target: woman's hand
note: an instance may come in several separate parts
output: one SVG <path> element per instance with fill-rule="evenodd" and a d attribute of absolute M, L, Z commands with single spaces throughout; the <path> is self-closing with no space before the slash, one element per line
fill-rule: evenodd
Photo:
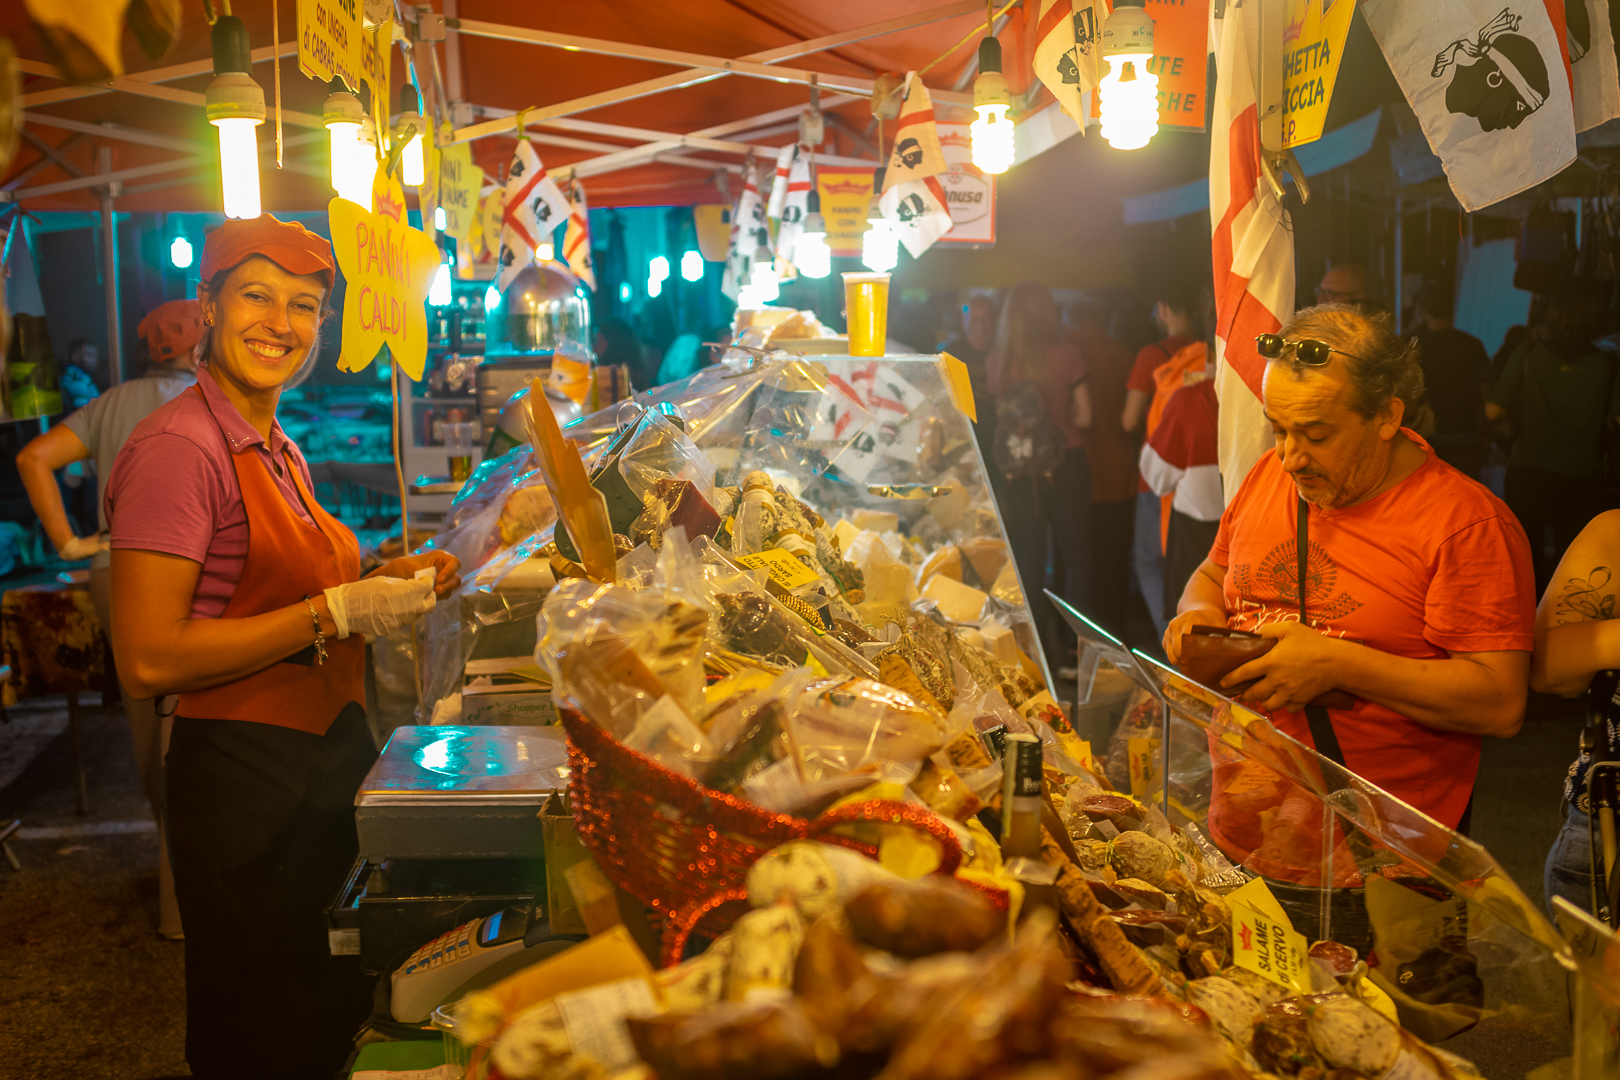
<path fill-rule="evenodd" d="M 1229 673 L 1222 681 L 1221 689 L 1237 685 L 1259 678 L 1259 682 L 1244 693 L 1244 699 L 1270 710 L 1298 711 L 1316 698 L 1338 686 L 1338 658 L 1342 656 L 1343 640 L 1330 638 L 1295 621 L 1267 623 L 1256 630 L 1261 636 L 1276 639 L 1277 643 L 1270 651 Z"/>
<path fill-rule="evenodd" d="M 1228 619 L 1224 610 L 1213 605 L 1200 605 L 1181 610 L 1169 623 L 1163 639 L 1163 645 L 1167 656 L 1173 666 L 1179 665 L 1182 637 L 1196 626 L 1227 627 Z"/>
<path fill-rule="evenodd" d="M 366 577 L 381 576 L 409 579 L 422 569 L 432 567 L 437 571 L 434 583 L 435 596 L 442 599 L 450 595 L 458 589 L 462 579 L 459 574 L 459 560 L 453 555 L 444 551 L 434 550 L 393 560 L 372 572 Z"/>

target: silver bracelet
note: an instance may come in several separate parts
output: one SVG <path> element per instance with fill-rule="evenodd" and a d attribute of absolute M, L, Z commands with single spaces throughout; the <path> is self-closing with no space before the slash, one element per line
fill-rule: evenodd
<path fill-rule="evenodd" d="M 328 658 L 326 647 L 326 637 L 321 628 L 320 618 L 312 602 L 312 594 L 307 594 L 302 598 L 310 612 L 314 628 L 315 638 L 313 646 L 315 653 L 315 657 L 317 665 L 323 665 Z"/>

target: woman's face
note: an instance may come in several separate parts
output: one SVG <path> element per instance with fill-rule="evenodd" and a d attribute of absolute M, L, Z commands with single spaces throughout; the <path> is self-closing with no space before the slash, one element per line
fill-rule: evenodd
<path fill-rule="evenodd" d="M 278 389 L 294 376 L 317 339 L 326 287 L 323 277 L 291 274 L 266 257 L 253 256 L 232 270 L 216 296 L 205 289 L 201 298 L 204 317 L 213 327 L 210 367 L 246 391 Z"/>

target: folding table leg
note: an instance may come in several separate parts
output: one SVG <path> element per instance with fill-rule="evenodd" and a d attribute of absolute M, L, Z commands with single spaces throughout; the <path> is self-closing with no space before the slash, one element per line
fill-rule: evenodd
<path fill-rule="evenodd" d="M 82 743 L 79 710 L 78 694 L 74 692 L 67 695 L 69 728 L 73 745 L 76 775 L 78 813 L 82 816 L 88 815 L 88 803 L 87 782 Z"/>

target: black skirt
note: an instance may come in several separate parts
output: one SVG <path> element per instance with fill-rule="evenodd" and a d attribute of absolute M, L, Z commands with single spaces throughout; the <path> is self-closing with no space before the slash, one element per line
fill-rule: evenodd
<path fill-rule="evenodd" d="M 353 797 L 377 755 L 361 706 L 350 704 L 323 736 L 260 723 L 176 717 L 168 756 L 168 834 L 177 895 L 186 933 L 187 1059 L 195 1076 L 329 1080 L 349 1055 L 356 1030 L 371 1010 L 371 980 L 361 974 L 358 957 L 330 955 L 324 910 L 358 856 Z"/>

